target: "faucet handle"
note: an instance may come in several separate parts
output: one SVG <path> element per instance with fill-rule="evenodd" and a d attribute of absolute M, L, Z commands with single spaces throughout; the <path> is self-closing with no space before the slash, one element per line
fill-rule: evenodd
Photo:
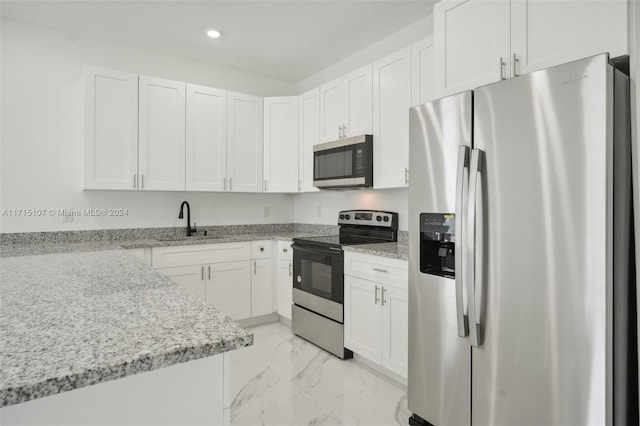
<path fill-rule="evenodd" d="M 195 221 L 193 225 L 193 226 L 191 230 L 192 230 L 192 233 L 196 233 L 197 232 L 196 223 Z"/>

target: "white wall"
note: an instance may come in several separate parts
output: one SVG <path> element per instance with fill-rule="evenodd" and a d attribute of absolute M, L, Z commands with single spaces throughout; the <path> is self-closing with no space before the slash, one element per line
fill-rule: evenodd
<path fill-rule="evenodd" d="M 433 35 L 433 16 L 430 15 L 380 40 L 328 67 L 315 74 L 308 77 L 296 84 L 296 93 L 300 94 L 319 86 L 345 74 L 380 59 L 413 43 L 429 36 Z M 357 25 L 353 30 L 357 32 Z"/>
<path fill-rule="evenodd" d="M 294 211 L 294 222 L 299 223 L 312 223 L 336 225 L 339 210 L 368 209 L 392 211 L 399 213 L 399 229 L 408 231 L 408 188 L 401 189 L 332 191 L 328 190 L 312 193 L 299 194 L 295 196 Z"/>
<path fill-rule="evenodd" d="M 193 207 L 193 219 L 200 224 L 276 223 L 291 222 L 293 218 L 293 196 L 272 194 L 175 193 L 168 192 L 155 193 L 102 191 L 82 191 L 83 169 L 83 148 L 82 129 L 83 111 L 82 74 L 84 65 L 89 64 L 260 95 L 290 94 L 294 92 L 293 84 L 232 70 L 158 54 L 71 36 L 62 33 L 8 21 L 2 21 L 1 36 L 1 90 L 0 209 L 53 208 L 129 208 L 129 216 L 122 218 L 77 217 L 72 223 L 62 223 L 61 217 L 0 217 L 1 232 L 16 232 L 141 227 L 182 226 L 185 221 L 177 219 L 180 200 L 187 199 Z M 270 207 L 270 217 L 263 217 L 263 207 Z"/>

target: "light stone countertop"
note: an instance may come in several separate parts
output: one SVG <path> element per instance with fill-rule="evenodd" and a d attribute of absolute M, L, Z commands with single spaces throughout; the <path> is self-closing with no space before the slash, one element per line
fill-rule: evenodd
<path fill-rule="evenodd" d="M 361 253 L 378 256 L 403 260 L 408 260 L 408 244 L 401 242 L 392 242 L 388 243 L 382 243 L 347 246 L 343 247 L 343 251 L 348 251 Z"/>
<path fill-rule="evenodd" d="M 168 278 L 155 271 L 124 250 L 67 253 L 32 256 L 3 257 L 0 261 L 0 336 L 0 407 L 30 400 L 204 357 L 251 345 L 253 341 L 253 334 L 208 305 L 192 296 Z"/>
<path fill-rule="evenodd" d="M 147 238 L 114 240 L 104 239 L 91 240 L 78 242 L 41 242 L 22 244 L 0 244 L 0 257 L 9 257 L 39 255 L 59 253 L 74 253 L 79 252 L 102 251 L 143 248 L 191 245 L 236 242 L 270 240 L 274 239 L 278 240 L 289 241 L 295 238 L 323 235 L 315 233 L 290 231 L 290 232 L 257 233 L 224 235 L 205 237 L 198 237 L 191 239 L 165 239 Z"/>

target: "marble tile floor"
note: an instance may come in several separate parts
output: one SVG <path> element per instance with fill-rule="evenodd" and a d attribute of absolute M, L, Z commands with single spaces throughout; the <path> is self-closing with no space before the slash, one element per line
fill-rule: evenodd
<path fill-rule="evenodd" d="M 292 334 L 289 327 L 279 322 L 253 327 L 254 345 L 231 352 L 232 395 L 231 424 L 237 426 L 272 425 L 276 426 L 297 425 L 317 426 L 322 425 L 407 425 L 410 413 L 407 408 L 406 388 L 391 379 L 372 370 L 353 360 L 343 361 L 310 343 Z"/>

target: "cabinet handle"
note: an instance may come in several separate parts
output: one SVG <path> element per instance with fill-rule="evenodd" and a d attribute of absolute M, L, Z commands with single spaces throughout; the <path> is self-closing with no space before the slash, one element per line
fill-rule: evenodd
<path fill-rule="evenodd" d="M 229 177 L 229 191 L 232 191 L 232 179 L 233 178 Z"/>
<path fill-rule="evenodd" d="M 137 187 L 137 175 L 135 174 L 133 174 L 133 188 L 136 189 Z"/>
<path fill-rule="evenodd" d="M 141 189 L 144 189 L 144 174 L 142 174 L 141 177 Z"/>
<path fill-rule="evenodd" d="M 254 275 L 256 275 L 257 263 L 255 260 L 253 263 Z"/>
<path fill-rule="evenodd" d="M 288 264 L 289 268 L 289 276 L 292 276 L 292 264 L 290 263 Z"/>
<path fill-rule="evenodd" d="M 513 53 L 512 64 L 512 66 L 513 76 L 516 77 L 519 75 L 517 69 L 517 67 L 519 60 L 517 57 L 516 53 Z"/>
<path fill-rule="evenodd" d="M 223 190 L 226 191 L 227 191 L 227 178 L 225 178 L 227 177 L 223 178 Z"/>
<path fill-rule="evenodd" d="M 405 184 L 408 185 L 409 183 L 409 170 L 406 166 L 405 168 Z"/>
<path fill-rule="evenodd" d="M 375 290 L 374 303 L 377 304 L 379 300 L 378 295 L 379 287 L 377 284 L 375 287 Z"/>
<path fill-rule="evenodd" d="M 282 250 L 285 254 L 286 252 L 287 254 L 288 250 L 287 248 L 283 248 Z"/>
<path fill-rule="evenodd" d="M 381 287 L 381 296 L 382 294 L 381 301 L 381 305 L 384 306 L 385 304 L 385 288 L 383 287 Z"/>
<path fill-rule="evenodd" d="M 208 269 L 208 279 L 211 280 L 211 267 L 209 264 Z"/>
<path fill-rule="evenodd" d="M 266 193 L 267 189 L 267 179 L 264 179 L 264 190 Z"/>
<path fill-rule="evenodd" d="M 342 139 L 342 126 L 339 126 L 339 139 Z"/>
<path fill-rule="evenodd" d="M 201 266 L 201 280 L 205 281 L 204 280 L 204 266 Z"/>
<path fill-rule="evenodd" d="M 300 179 L 298 182 L 298 191 L 301 191 L 302 187 L 302 182 Z"/>
<path fill-rule="evenodd" d="M 503 59 L 503 57 L 500 57 L 499 60 L 499 66 L 500 78 L 501 80 L 505 80 L 506 78 L 504 74 L 504 68 L 506 64 Z"/>
<path fill-rule="evenodd" d="M 377 268 L 371 268 L 375 271 L 384 273 L 388 273 L 388 270 L 381 269 Z"/>

